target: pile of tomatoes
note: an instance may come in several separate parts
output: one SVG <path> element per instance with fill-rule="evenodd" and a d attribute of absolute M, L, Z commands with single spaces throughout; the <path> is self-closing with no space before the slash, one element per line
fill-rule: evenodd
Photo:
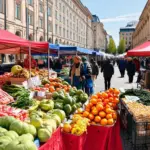
<path fill-rule="evenodd" d="M 90 123 L 93 124 L 98 124 L 103 126 L 112 125 L 116 122 L 117 118 L 117 110 L 118 106 L 117 106 L 119 102 L 119 96 L 120 92 L 119 90 L 114 88 L 111 88 L 105 92 L 100 92 L 96 94 L 91 97 L 89 103 L 85 106 L 85 110 L 83 111 L 78 111 L 79 114 L 86 118 L 90 119 Z"/>

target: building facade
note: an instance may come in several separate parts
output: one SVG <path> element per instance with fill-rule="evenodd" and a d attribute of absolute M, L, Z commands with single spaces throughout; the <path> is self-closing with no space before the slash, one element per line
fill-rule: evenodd
<path fill-rule="evenodd" d="M 140 17 L 139 22 L 137 26 L 133 35 L 133 47 L 135 47 L 149 40 L 150 40 L 150 0 L 148 0 L 148 1 Z"/>
<path fill-rule="evenodd" d="M 101 23 L 98 17 L 99 16 L 93 15 L 92 26 L 92 27 L 94 34 L 94 49 L 96 50 L 100 50 L 105 51 L 106 49 L 106 44 L 107 32 L 105 31 L 103 23 Z"/>
<path fill-rule="evenodd" d="M 92 18 L 92 15 L 88 9 L 82 4 L 80 0 L 6 0 L 7 30 L 23 38 L 35 41 L 48 41 L 52 43 L 69 45 L 78 46 L 86 48 L 90 48 L 92 49 L 94 45 L 93 42 Z M 0 0 L 0 29 L 4 29 L 4 16 L 5 18 L 4 11 L 4 0 Z"/>
<path fill-rule="evenodd" d="M 136 27 L 137 23 L 136 21 L 131 21 L 133 22 L 129 22 L 126 27 L 120 28 L 120 33 L 119 31 L 120 39 L 120 40 L 122 39 L 126 40 L 125 41 L 126 50 L 128 50 L 132 48 L 133 46 L 133 41 L 132 37 Z"/>

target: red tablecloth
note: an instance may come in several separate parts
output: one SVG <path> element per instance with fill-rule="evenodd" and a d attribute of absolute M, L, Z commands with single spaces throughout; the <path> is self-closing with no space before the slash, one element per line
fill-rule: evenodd
<path fill-rule="evenodd" d="M 84 150 L 122 150 L 122 143 L 120 135 L 120 123 L 119 118 L 118 120 L 114 126 L 110 127 L 95 126 L 93 125 L 88 127 L 88 132 L 85 144 Z"/>

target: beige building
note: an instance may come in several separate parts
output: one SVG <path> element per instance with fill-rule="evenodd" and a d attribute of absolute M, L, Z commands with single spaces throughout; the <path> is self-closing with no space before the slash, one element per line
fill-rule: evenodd
<path fill-rule="evenodd" d="M 133 47 L 135 47 L 149 40 L 150 40 L 150 0 L 148 0 L 148 1 L 140 17 L 139 22 L 133 35 Z"/>
<path fill-rule="evenodd" d="M 126 26 L 127 27 L 120 28 L 119 37 L 120 35 L 120 40 L 123 39 L 124 39 L 125 43 L 126 49 L 127 50 L 131 49 L 133 44 L 133 40 L 132 37 L 136 27 L 137 23 L 137 21 L 131 21 L 133 22 L 129 22 Z"/>
<path fill-rule="evenodd" d="M 93 15 L 92 26 L 92 27 L 94 34 L 94 49 L 97 50 L 101 50 L 105 51 L 106 49 L 106 40 L 107 34 L 104 28 L 103 22 L 102 24 L 99 19 L 96 15 Z"/>
<path fill-rule="evenodd" d="M 56 43 L 64 44 L 69 45 L 78 46 L 82 47 L 93 48 L 92 37 L 92 30 L 91 28 L 92 16 L 88 9 L 79 1 L 81 0 L 54 0 L 53 9 L 53 42 Z"/>

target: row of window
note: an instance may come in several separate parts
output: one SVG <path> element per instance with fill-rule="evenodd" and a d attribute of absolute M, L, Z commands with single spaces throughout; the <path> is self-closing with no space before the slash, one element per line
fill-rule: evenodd
<path fill-rule="evenodd" d="M 60 27 L 58 27 L 57 23 L 55 26 L 55 34 L 61 36 L 65 37 L 63 38 L 69 38 L 67 39 L 82 41 L 80 42 L 85 43 L 85 38 L 84 38 L 80 36 L 77 35 L 79 34 L 76 34 L 71 31 L 70 32 L 64 28 Z"/>
<path fill-rule="evenodd" d="M 20 4 L 19 2 L 15 4 L 15 18 L 21 20 L 21 11 L 22 13 L 21 8 L 21 2 Z M 4 13 L 4 0 L 0 0 L 0 13 Z M 43 12 L 43 2 L 40 1 L 39 4 L 39 10 L 42 14 Z M 30 11 L 29 16 L 29 20 L 32 20 L 30 21 L 32 25 L 33 12 Z M 48 16 L 51 16 L 51 9 L 52 8 L 48 7 Z M 33 4 L 33 0 L 28 0 L 28 2 L 31 6 Z"/>
<path fill-rule="evenodd" d="M 74 5 L 76 4 L 73 4 L 72 0 L 66 0 L 66 3 L 69 4 L 70 8 L 78 14 L 82 19 L 86 21 L 86 16 L 79 10 L 81 9 L 79 9 Z M 63 6 L 62 1 L 60 2 L 57 1 L 59 0 L 55 0 L 56 9 L 57 7 L 59 10 L 59 12 L 63 12 L 65 14 L 66 12 L 68 17 L 69 13 L 69 11 L 70 10 L 66 9 L 66 5 L 64 4 Z"/>

